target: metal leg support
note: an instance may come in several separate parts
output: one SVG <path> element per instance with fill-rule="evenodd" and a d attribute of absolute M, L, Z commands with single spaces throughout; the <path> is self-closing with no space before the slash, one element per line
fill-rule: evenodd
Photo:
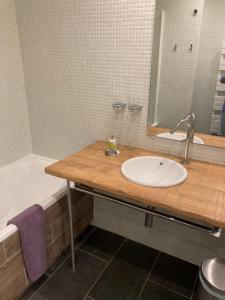
<path fill-rule="evenodd" d="M 72 270 L 75 271 L 75 255 L 74 238 L 73 221 L 72 209 L 71 196 L 70 186 L 70 182 L 71 181 L 67 180 L 67 199 L 68 205 L 69 219 L 70 231 L 71 249 L 72 266 Z"/>

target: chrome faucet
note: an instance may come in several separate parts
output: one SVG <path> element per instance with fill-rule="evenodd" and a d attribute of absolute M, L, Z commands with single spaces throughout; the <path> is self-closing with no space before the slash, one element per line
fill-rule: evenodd
<path fill-rule="evenodd" d="M 171 129 L 169 133 L 174 134 L 179 127 L 184 123 L 187 123 L 187 133 L 185 141 L 185 147 L 184 158 L 181 162 L 181 163 L 186 164 L 188 164 L 190 160 L 189 159 L 189 150 L 191 142 L 193 145 L 194 137 L 194 127 L 195 117 L 194 113 L 188 113 L 184 118 L 179 121 L 175 127 L 176 128 Z"/>

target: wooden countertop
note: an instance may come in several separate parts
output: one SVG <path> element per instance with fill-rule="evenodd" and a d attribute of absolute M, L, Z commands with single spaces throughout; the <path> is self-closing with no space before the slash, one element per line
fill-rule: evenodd
<path fill-rule="evenodd" d="M 141 186 L 133 183 L 125 179 L 121 173 L 120 168 L 123 162 L 132 157 L 149 155 L 158 156 L 159 154 L 151 151 L 134 148 L 130 148 L 123 146 L 119 147 L 121 154 L 117 157 L 113 157 L 105 156 L 104 151 L 107 145 L 102 142 L 97 142 L 66 158 L 47 167 L 46 173 L 72 181 L 75 181 L 103 191 L 109 192 L 116 196 L 128 198 L 142 204 L 163 208 L 171 212 L 203 221 L 216 226 L 225 228 L 225 167 L 219 165 L 209 164 L 197 161 L 193 161 L 188 165 L 185 166 L 188 172 L 188 178 L 184 183 L 170 188 L 153 188 Z M 179 158 L 163 155 L 159 155 L 179 161 Z"/>

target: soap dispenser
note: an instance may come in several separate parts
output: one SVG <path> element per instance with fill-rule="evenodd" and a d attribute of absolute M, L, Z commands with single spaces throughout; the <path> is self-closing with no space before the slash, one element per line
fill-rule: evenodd
<path fill-rule="evenodd" d="M 120 152 L 119 151 L 117 148 L 117 141 L 114 137 L 113 134 L 111 138 L 107 140 L 107 150 L 106 148 L 105 154 L 109 156 L 115 156 L 119 155 Z"/>

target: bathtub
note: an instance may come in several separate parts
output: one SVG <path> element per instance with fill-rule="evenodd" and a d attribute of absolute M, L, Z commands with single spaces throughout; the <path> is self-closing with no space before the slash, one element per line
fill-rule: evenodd
<path fill-rule="evenodd" d="M 22 159 L 21 159 L 1 168 L 0 169 L 0 243 L 12 234 L 17 231 L 16 226 L 12 225 L 7 226 L 7 221 L 21 212 L 34 204 L 40 204 L 45 209 L 52 205 L 66 193 L 66 184 L 65 180 L 45 174 L 44 167 L 56 161 L 51 159 L 31 154 Z"/>
<path fill-rule="evenodd" d="M 26 268 L 24 262 L 21 242 L 19 233 L 15 225 L 11 225 L 7 226 L 7 221 L 35 203 L 39 204 L 45 209 L 46 225 L 45 231 L 46 233 L 46 239 L 47 261 L 49 268 L 55 261 L 70 245 L 70 235 L 66 194 L 66 184 L 65 180 L 61 179 L 45 174 L 44 169 L 46 166 L 54 162 L 54 160 L 32 154 L 22 159 L 4 167 L 0 168 L 0 275 L 0 299 L 14 300 L 21 296 L 31 284 L 27 275 Z M 77 236 L 85 230 L 93 219 L 93 197 L 88 195 L 71 190 L 72 211 L 74 216 L 74 221 L 73 226 Z"/>

